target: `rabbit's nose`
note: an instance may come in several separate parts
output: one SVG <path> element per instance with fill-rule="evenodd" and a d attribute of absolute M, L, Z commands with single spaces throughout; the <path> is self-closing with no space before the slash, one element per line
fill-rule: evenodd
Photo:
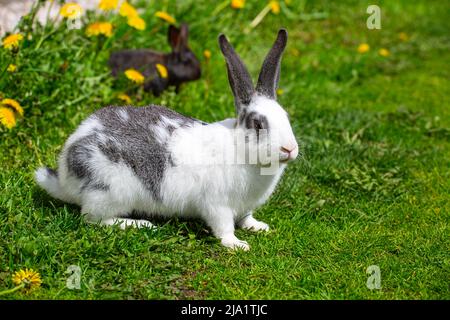
<path fill-rule="evenodd" d="M 280 149 L 282 152 L 290 154 L 291 152 L 294 148 L 295 147 L 282 147 L 284 146 L 280 147 Z"/>
<path fill-rule="evenodd" d="M 294 145 L 290 146 L 282 146 L 280 147 L 280 151 L 285 154 L 286 154 L 286 158 L 285 159 L 286 161 L 295 159 L 297 157 L 298 153 L 298 146 Z"/>

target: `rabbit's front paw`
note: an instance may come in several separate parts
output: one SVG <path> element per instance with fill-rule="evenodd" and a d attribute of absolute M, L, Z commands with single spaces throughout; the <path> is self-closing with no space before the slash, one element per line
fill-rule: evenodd
<path fill-rule="evenodd" d="M 244 229 L 257 232 L 262 231 L 269 231 L 269 227 L 266 223 L 259 221 L 255 219 L 250 215 L 246 217 L 240 222 L 239 226 Z"/>
<path fill-rule="evenodd" d="M 250 248 L 249 244 L 245 241 L 240 240 L 233 234 L 229 235 L 228 235 L 221 238 L 221 242 L 223 246 L 236 250 L 236 249 L 240 249 L 246 251 L 248 251 Z"/>

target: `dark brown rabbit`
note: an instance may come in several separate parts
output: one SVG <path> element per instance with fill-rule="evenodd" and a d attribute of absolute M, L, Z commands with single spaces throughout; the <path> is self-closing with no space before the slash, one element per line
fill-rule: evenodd
<path fill-rule="evenodd" d="M 188 25 L 182 24 L 180 28 L 170 25 L 168 31 L 168 40 L 173 52 L 168 53 L 163 53 L 147 49 L 136 49 L 124 50 L 112 53 L 109 60 L 109 66 L 111 67 L 113 76 L 117 77 L 126 70 L 132 68 L 141 72 L 146 79 L 144 86 L 144 91 L 152 91 L 154 95 L 158 95 L 169 86 L 176 86 L 177 92 L 180 84 L 184 82 L 196 80 L 200 78 L 201 74 L 200 62 L 188 46 Z M 162 78 L 158 73 L 156 67 L 158 63 L 163 65 L 167 68 L 168 74 L 168 78 Z"/>

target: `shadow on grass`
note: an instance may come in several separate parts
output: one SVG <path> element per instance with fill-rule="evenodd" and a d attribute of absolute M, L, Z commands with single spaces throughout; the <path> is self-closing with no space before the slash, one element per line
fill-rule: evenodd
<path fill-rule="evenodd" d="M 38 187 L 33 187 L 31 192 L 33 201 L 36 207 L 40 207 L 47 210 L 52 211 L 57 211 L 67 209 L 72 213 L 80 215 L 80 208 L 78 205 L 72 204 L 67 203 L 52 197 L 47 193 L 43 190 Z"/>
<path fill-rule="evenodd" d="M 158 228 L 164 228 L 177 235 L 189 237 L 191 235 L 195 235 L 196 238 L 206 239 L 211 236 L 209 229 L 201 219 L 187 219 L 179 217 L 166 218 L 156 213 L 150 214 L 134 211 L 131 213 L 126 213 L 121 217 L 149 221 Z M 63 212 L 73 215 L 74 220 L 79 220 L 82 215 L 80 206 L 74 204 L 70 204 L 54 198 L 49 195 L 43 190 L 37 187 L 33 187 L 31 192 L 33 201 L 35 207 L 42 208 L 45 215 L 50 215 L 53 217 L 55 213 L 59 213 Z"/>

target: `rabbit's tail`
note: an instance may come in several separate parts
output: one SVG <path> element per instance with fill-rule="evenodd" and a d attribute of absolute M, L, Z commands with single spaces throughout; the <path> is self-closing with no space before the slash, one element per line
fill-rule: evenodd
<path fill-rule="evenodd" d="M 39 186 L 48 192 L 52 197 L 65 201 L 67 200 L 63 193 L 59 182 L 58 175 L 57 171 L 54 170 L 47 167 L 39 167 L 35 172 L 35 179 Z"/>

